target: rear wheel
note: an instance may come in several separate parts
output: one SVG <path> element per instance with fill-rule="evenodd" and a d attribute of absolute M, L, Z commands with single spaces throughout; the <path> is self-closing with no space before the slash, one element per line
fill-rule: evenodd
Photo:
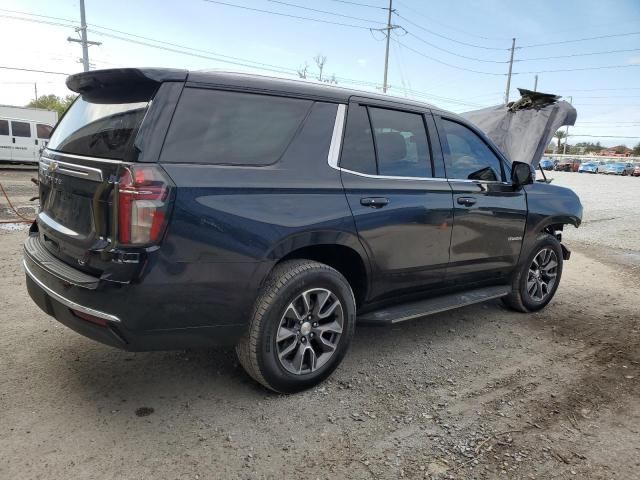
<path fill-rule="evenodd" d="M 269 389 L 283 393 L 293 393 L 316 385 L 329 376 L 340 363 L 347 351 L 355 328 L 355 300 L 349 283 L 338 271 L 324 264 L 308 260 L 290 260 L 278 265 L 269 277 L 256 304 L 253 317 L 247 332 L 235 348 L 240 362 L 250 376 Z"/>
<path fill-rule="evenodd" d="M 549 234 L 541 235 L 525 261 L 521 265 L 513 280 L 512 291 L 504 300 L 505 304 L 516 311 L 529 312 L 540 310 L 548 304 L 556 293 L 561 277 L 563 265 L 562 248 L 559 241 L 553 236 Z"/>

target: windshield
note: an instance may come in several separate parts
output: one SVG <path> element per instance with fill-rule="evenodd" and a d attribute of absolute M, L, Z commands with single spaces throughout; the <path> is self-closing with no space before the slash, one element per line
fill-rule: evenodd
<path fill-rule="evenodd" d="M 78 97 L 55 129 L 47 148 L 75 154 L 106 158 L 123 159 L 131 147 L 146 111 L 149 102 L 121 103 L 92 103 Z"/>

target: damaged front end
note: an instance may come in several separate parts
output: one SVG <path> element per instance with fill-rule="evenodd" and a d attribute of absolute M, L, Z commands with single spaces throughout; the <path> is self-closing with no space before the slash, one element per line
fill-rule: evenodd
<path fill-rule="evenodd" d="M 559 128 L 566 125 L 574 125 L 577 118 L 577 111 L 571 104 L 565 101 L 561 101 L 559 96 L 522 89 L 518 89 L 521 95 L 519 100 L 504 105 L 500 105 L 464 113 L 460 115 L 473 123 L 484 132 L 505 155 L 512 162 L 516 161 L 530 164 L 533 168 L 537 168 L 546 148 Z"/>

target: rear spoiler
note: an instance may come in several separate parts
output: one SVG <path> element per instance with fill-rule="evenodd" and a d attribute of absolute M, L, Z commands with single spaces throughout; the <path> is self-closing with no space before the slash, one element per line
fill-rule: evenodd
<path fill-rule="evenodd" d="M 90 71 L 76 74 L 67 77 L 66 84 L 69 89 L 79 94 L 86 100 L 96 103 L 128 102 L 145 101 L 150 98 L 162 82 L 179 81 L 185 81 L 188 75 L 188 70 L 145 68 L 121 68 Z"/>
<path fill-rule="evenodd" d="M 521 99 L 510 103 L 459 114 L 473 123 L 489 137 L 511 162 L 516 161 L 528 163 L 536 168 L 552 138 L 556 131 L 562 126 L 575 124 L 577 117 L 577 110 L 567 102 L 559 100 L 560 96 L 522 89 L 518 89 L 521 95 Z"/>

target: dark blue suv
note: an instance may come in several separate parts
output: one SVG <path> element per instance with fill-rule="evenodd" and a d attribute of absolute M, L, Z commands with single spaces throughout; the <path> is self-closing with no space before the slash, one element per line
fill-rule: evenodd
<path fill-rule="evenodd" d="M 422 103 L 312 83 L 248 75 L 160 69 L 112 69 L 69 76 L 67 86 L 80 95 L 56 127 L 39 163 L 40 211 L 23 248 L 28 292 L 41 309 L 77 332 L 109 345 L 133 351 L 235 345 L 241 363 L 252 377 L 275 392 L 294 392 L 316 384 L 332 373 L 347 352 L 357 320 L 386 325 L 497 297 L 523 313 L 543 308 L 556 292 L 568 250 L 560 243 L 563 224 L 580 224 L 583 207 L 571 190 L 534 181 L 529 164 L 508 161 L 482 132 L 460 117 Z"/>

